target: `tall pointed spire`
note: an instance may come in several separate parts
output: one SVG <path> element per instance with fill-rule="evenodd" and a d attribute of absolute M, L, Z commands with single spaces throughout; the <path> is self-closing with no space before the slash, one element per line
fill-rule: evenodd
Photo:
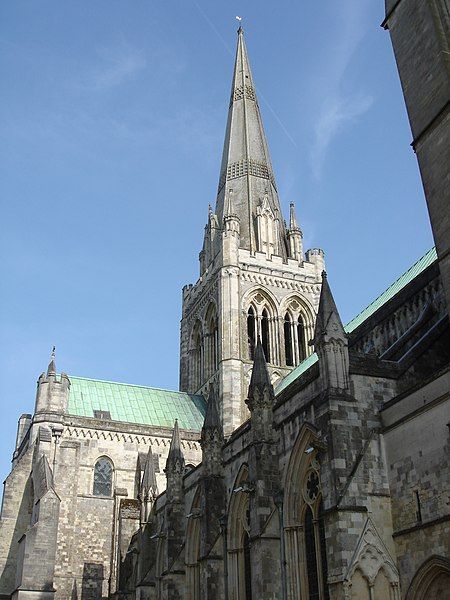
<path fill-rule="evenodd" d="M 278 254 L 286 258 L 287 254 L 287 239 L 267 143 L 244 39 L 243 28 L 238 29 L 238 39 L 231 94 L 222 160 L 216 209 L 220 223 L 227 212 L 228 190 L 232 179 L 234 209 L 240 220 L 241 230 L 240 247 L 247 249 L 253 253 L 258 250 L 263 251 L 263 244 L 255 224 L 258 207 L 264 206 L 265 212 L 269 215 L 273 232 L 271 232 L 271 254 Z"/>

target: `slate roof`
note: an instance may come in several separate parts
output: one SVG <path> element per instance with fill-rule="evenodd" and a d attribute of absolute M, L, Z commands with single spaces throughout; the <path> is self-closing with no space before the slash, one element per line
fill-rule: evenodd
<path fill-rule="evenodd" d="M 94 410 L 110 412 L 111 420 L 116 421 L 173 428 L 176 418 L 181 429 L 200 431 L 203 424 L 206 404 L 202 396 L 193 395 L 183 392 L 166 390 L 150 387 L 69 376 L 71 384 L 69 393 L 68 414 L 79 416 L 94 418 Z"/>
<path fill-rule="evenodd" d="M 370 304 L 350 321 L 344 328 L 347 333 L 351 333 L 380 308 L 391 299 L 437 259 L 437 255 L 435 247 L 433 247 L 392 284 L 379 296 Z M 275 388 L 276 395 L 280 394 L 287 387 L 302 374 L 318 361 L 317 353 L 313 353 L 288 374 Z"/>

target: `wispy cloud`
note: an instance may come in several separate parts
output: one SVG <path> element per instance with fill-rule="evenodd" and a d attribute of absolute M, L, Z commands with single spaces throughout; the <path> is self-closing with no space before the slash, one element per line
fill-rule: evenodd
<path fill-rule="evenodd" d="M 356 4 L 340 6 L 340 12 L 338 21 L 335 28 L 337 35 L 336 39 L 329 41 L 329 58 L 326 69 L 320 74 L 320 88 L 319 92 L 321 99 L 315 119 L 314 139 L 310 154 L 312 170 L 316 179 L 320 179 L 328 150 L 336 136 L 371 108 L 373 97 L 368 93 L 356 89 L 344 91 L 347 70 L 362 39 L 367 27 L 367 18 L 370 4 L 370 0 L 361 0 Z"/>
<path fill-rule="evenodd" d="M 88 71 L 83 78 L 82 83 L 82 87 L 94 91 L 104 91 L 122 85 L 128 81 L 139 72 L 146 68 L 147 62 L 143 52 L 135 48 L 124 42 L 122 42 L 112 48 L 101 48 L 97 50 L 98 59 L 97 64 Z"/>

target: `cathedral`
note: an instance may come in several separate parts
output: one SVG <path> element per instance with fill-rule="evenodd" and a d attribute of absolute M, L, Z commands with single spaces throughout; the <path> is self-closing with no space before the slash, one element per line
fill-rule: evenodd
<path fill-rule="evenodd" d="M 0 522 L 0 599 L 31 600 L 450 600 L 449 436 L 450 374 L 450 206 L 448 189 L 450 156 L 449 110 L 450 74 L 448 63 L 450 19 L 445 0 L 386 0 L 385 29 L 389 30 L 404 94 L 436 244 L 349 323 L 343 324 L 327 279 L 323 250 L 303 248 L 303 235 L 293 203 L 286 223 L 283 216 L 242 28 L 239 29 L 216 205 L 209 208 L 197 281 L 183 287 L 180 341 L 180 391 L 173 391 L 75 376 L 59 371 L 54 350 L 46 371 L 38 377 L 34 413 L 20 416 L 11 470 L 5 482 Z"/>

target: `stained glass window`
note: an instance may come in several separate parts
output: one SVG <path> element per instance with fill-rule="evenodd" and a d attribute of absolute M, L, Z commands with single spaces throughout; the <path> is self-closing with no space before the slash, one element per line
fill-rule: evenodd
<path fill-rule="evenodd" d="M 96 496 L 111 496 L 112 491 L 113 469 L 112 461 L 105 457 L 101 457 L 96 463 L 94 469 L 94 479 L 93 494 Z"/>

